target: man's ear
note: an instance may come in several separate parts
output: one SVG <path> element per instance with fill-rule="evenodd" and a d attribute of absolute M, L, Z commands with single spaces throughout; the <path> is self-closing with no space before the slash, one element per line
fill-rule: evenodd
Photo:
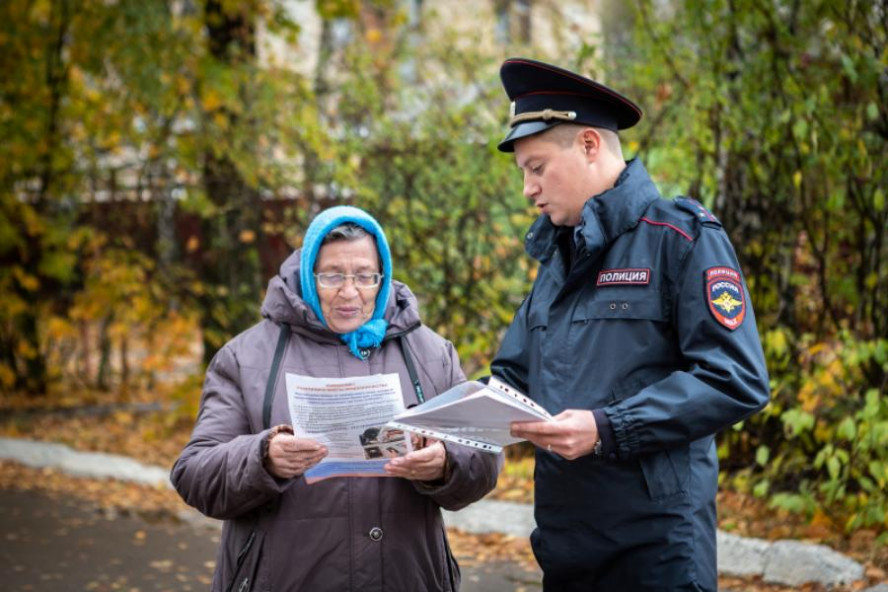
<path fill-rule="evenodd" d="M 598 131 L 592 128 L 584 128 L 580 133 L 580 137 L 587 160 L 593 160 L 597 157 L 598 153 L 601 148 L 603 139 L 602 138 Z"/>

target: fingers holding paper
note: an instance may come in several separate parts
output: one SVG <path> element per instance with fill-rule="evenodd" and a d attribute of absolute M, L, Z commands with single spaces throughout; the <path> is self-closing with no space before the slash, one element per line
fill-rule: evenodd
<path fill-rule="evenodd" d="M 510 427 L 511 434 L 516 437 L 524 438 L 541 448 L 557 454 L 569 460 L 575 459 L 591 453 L 598 439 L 598 428 L 592 412 L 588 410 L 568 409 L 555 416 L 551 422 L 513 422 Z"/>
<path fill-rule="evenodd" d="M 298 438 L 290 434 L 281 433 L 274 436 L 269 444 L 267 466 L 270 473 L 276 477 L 286 479 L 299 476 L 320 462 L 328 453 L 327 448 L 312 439 Z"/>
<path fill-rule="evenodd" d="M 442 442 L 433 440 L 427 440 L 427 445 L 404 456 L 393 459 L 385 465 L 386 473 L 391 476 L 420 481 L 432 481 L 441 479 L 444 475 L 446 459 L 446 451 Z"/>

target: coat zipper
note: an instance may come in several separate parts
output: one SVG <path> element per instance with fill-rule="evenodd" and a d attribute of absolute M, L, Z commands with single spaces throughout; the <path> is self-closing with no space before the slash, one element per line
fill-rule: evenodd
<path fill-rule="evenodd" d="M 244 546 L 239 553 L 236 562 L 234 574 L 232 580 L 227 589 L 227 592 L 233 592 L 237 577 L 240 572 L 247 555 L 254 541 L 256 534 L 254 529 L 250 534 Z M 249 576 L 247 576 L 238 588 L 236 592 L 245 592 L 249 583 Z"/>

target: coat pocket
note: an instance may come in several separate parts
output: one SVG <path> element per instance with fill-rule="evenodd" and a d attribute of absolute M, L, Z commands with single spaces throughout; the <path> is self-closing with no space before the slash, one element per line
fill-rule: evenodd
<path fill-rule="evenodd" d="M 628 297 L 624 295 L 604 293 L 598 295 L 594 300 L 590 300 L 583 304 L 582 308 L 577 315 L 577 320 L 585 321 L 598 320 L 643 320 L 659 322 L 668 322 L 667 310 L 659 295 L 652 295 L 645 298 L 639 298 L 638 296 Z"/>
<path fill-rule="evenodd" d="M 655 503 L 680 494 L 687 494 L 690 480 L 689 453 L 689 448 L 687 445 L 640 456 L 639 461 L 650 498 Z"/>
<path fill-rule="evenodd" d="M 264 536 L 264 532 L 254 529 L 250 533 L 237 555 L 234 571 L 231 580 L 226 588 L 226 592 L 249 592 L 256 590 L 255 583 L 261 558 Z"/>

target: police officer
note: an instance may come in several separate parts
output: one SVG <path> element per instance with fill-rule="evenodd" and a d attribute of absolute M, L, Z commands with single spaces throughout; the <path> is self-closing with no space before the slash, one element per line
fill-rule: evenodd
<path fill-rule="evenodd" d="M 716 590 L 716 498 L 718 467 L 714 434 L 762 409 L 769 397 L 768 376 L 746 285 L 732 245 L 717 218 L 692 199 L 663 200 L 640 160 L 623 161 L 618 131 L 636 125 L 643 113 L 632 101 L 603 85 L 572 72 L 534 60 L 513 58 L 501 65 L 501 79 L 512 104 L 511 129 L 498 147 L 502 152 L 512 152 L 524 178 L 524 193 L 540 213 L 526 236 L 525 249 L 540 265 L 532 290 L 518 310 L 491 368 L 492 373 L 522 390 L 555 415 L 555 422 L 513 423 L 513 433 L 536 444 L 534 553 L 543 570 L 545 591 Z"/>

